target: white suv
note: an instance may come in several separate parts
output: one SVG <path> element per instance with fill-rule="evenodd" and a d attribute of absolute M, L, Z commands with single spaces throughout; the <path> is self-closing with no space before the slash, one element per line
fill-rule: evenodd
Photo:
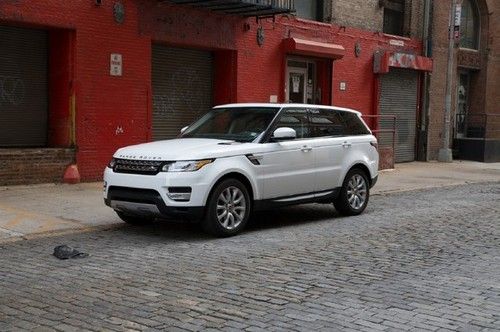
<path fill-rule="evenodd" d="M 105 203 L 116 211 L 122 220 L 129 223 L 143 223 L 158 218 L 172 216 L 193 220 L 200 220 L 204 229 L 218 236 L 234 235 L 243 229 L 252 211 L 287 205 L 315 202 L 320 203 L 333 203 L 339 212 L 346 215 L 361 214 L 368 204 L 370 188 L 376 183 L 378 174 L 378 162 L 377 141 L 361 118 L 359 112 L 344 108 L 298 104 L 230 104 L 216 107 L 190 126 L 182 129 L 179 138 L 130 146 L 117 150 L 104 173 L 104 193 Z"/>

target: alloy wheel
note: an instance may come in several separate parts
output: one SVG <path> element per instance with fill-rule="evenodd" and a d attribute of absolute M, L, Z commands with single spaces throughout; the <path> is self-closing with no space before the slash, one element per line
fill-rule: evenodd
<path fill-rule="evenodd" d="M 354 174 L 351 178 L 348 183 L 347 191 L 347 195 L 349 206 L 355 210 L 358 210 L 363 207 L 366 201 L 367 197 L 367 185 L 364 177 L 358 174 Z"/>
<path fill-rule="evenodd" d="M 230 186 L 223 190 L 220 194 L 217 200 L 217 204 L 216 211 L 217 219 L 221 226 L 228 230 L 234 229 L 240 225 L 243 220 L 244 221 L 247 205 L 244 193 L 238 188 L 234 186 Z"/>

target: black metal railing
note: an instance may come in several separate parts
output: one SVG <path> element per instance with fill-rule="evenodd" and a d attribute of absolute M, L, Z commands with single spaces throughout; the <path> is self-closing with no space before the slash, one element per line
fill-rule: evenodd
<path fill-rule="evenodd" d="M 500 139 L 500 114 L 456 114 L 455 117 L 454 138 L 487 139 Z"/>
<path fill-rule="evenodd" d="M 189 5 L 195 7 L 231 14 L 245 16 L 257 16 L 257 17 L 291 13 L 295 12 L 295 5 L 294 0 L 169 0 L 170 2 L 181 5 Z M 165 0 L 157 0 L 161 2 Z"/>

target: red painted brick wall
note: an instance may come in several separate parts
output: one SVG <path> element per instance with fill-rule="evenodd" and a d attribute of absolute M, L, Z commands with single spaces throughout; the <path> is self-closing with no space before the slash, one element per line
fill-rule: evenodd
<path fill-rule="evenodd" d="M 215 51 L 216 56 L 222 50 L 231 51 L 224 57 L 216 59 L 216 70 L 214 100 L 218 102 L 234 101 L 241 102 L 268 102 L 271 95 L 278 95 L 280 102 L 284 100 L 284 82 L 286 58 L 281 42 L 285 38 L 294 37 L 339 44 L 346 48 L 346 57 L 333 63 L 332 100 L 335 105 L 355 108 L 366 114 L 376 113 L 375 80 L 373 72 L 373 52 L 379 49 L 392 49 L 388 42 L 391 37 L 375 32 L 351 28 L 342 29 L 338 26 L 301 20 L 289 15 L 279 18 L 274 22 L 270 19 L 258 22 L 253 18 L 246 19 L 238 16 L 216 14 L 183 6 L 176 6 L 151 0 L 122 0 L 126 10 L 124 24 L 117 24 L 113 18 L 113 1 L 103 1 L 102 6 L 95 6 L 93 1 L 74 1 L 52 0 L 36 1 L 18 0 L 0 2 L 0 24 L 11 24 L 33 26 L 48 29 L 69 29 L 74 31 L 74 76 L 71 82 L 72 89 L 61 89 L 61 94 L 71 94 L 74 88 L 76 103 L 76 159 L 83 180 L 96 180 L 101 178 L 103 169 L 114 151 L 119 147 L 149 140 L 151 136 L 151 42 L 159 42 L 174 46 L 201 48 Z M 123 57 L 123 77 L 113 77 L 109 75 L 110 53 L 120 53 Z M 399 38 L 407 44 L 403 49 L 420 54 L 421 44 L 419 40 Z M 259 23 L 264 27 L 266 40 L 262 46 L 257 45 L 256 34 Z M 355 56 L 354 48 L 358 41 L 362 47 L 360 58 Z M 347 91 L 339 91 L 339 82 L 347 82 Z M 232 64 L 233 68 L 223 68 Z"/>

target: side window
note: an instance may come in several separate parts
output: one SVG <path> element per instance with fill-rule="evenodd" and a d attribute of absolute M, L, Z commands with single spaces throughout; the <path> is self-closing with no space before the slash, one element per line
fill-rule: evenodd
<path fill-rule="evenodd" d="M 370 133 L 357 114 L 350 112 L 345 112 L 341 111 L 339 112 L 343 119 L 345 127 L 345 135 L 369 135 Z"/>
<path fill-rule="evenodd" d="M 295 130 L 297 134 L 297 139 L 308 138 L 310 137 L 309 123 L 308 118 L 307 109 L 287 109 L 282 112 L 278 121 L 275 128 L 282 127 L 287 127 L 291 128 Z"/>
<path fill-rule="evenodd" d="M 310 116 L 311 136 L 314 137 L 342 136 L 345 135 L 344 130 L 344 125 L 343 120 L 340 115 L 338 111 L 334 110 L 320 109 L 311 109 L 310 112 Z"/>

